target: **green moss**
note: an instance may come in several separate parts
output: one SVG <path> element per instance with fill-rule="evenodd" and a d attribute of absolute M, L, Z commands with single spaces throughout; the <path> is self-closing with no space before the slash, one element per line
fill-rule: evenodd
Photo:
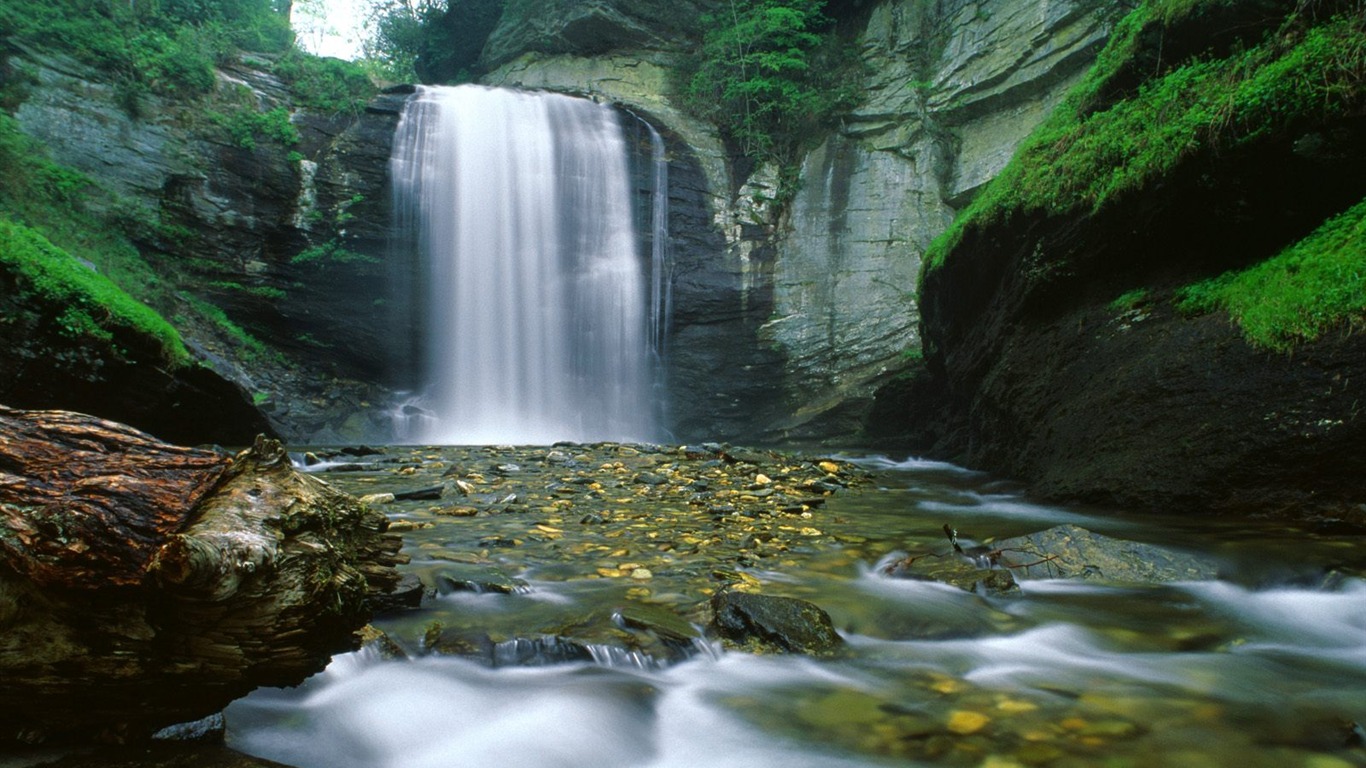
<path fill-rule="evenodd" d="M 193 311 L 213 324 L 234 343 L 247 361 L 260 360 L 283 364 L 284 360 L 278 351 L 273 350 L 239 325 L 230 319 L 222 309 L 212 304 L 192 296 L 186 296 L 185 301 Z"/>
<path fill-rule="evenodd" d="M 1266 349 L 1286 351 L 1301 342 L 1314 340 L 1334 328 L 1356 328 L 1366 321 L 1366 200 L 1330 220 L 1308 237 L 1274 257 L 1245 270 L 1235 271 L 1181 289 L 1177 295 L 1178 309 L 1188 313 L 1199 313 L 1224 309 L 1242 329 L 1248 342 Z"/>
<path fill-rule="evenodd" d="M 325 269 L 330 266 L 353 264 L 377 264 L 381 261 L 374 257 L 347 249 L 338 240 L 331 240 L 325 243 L 308 247 L 291 258 L 291 264 L 300 265 L 306 265 L 310 264 L 320 269 Z"/>
<path fill-rule="evenodd" d="M 108 328 L 104 323 L 87 324 L 83 318 L 113 317 L 114 326 L 128 326 L 163 340 L 167 360 L 178 365 L 188 359 L 178 335 L 165 320 L 147 318 L 148 306 L 170 306 L 170 289 L 142 257 L 127 234 L 172 236 L 171 228 L 162 227 L 155 213 L 129 204 L 114 201 L 87 176 L 49 161 L 42 147 L 21 132 L 13 118 L 0 113 L 0 173 L 6 181 L 0 185 L 0 215 L 10 225 L 9 235 L 17 248 L 26 243 L 24 249 L 8 255 L 10 266 L 51 263 L 54 273 L 45 273 L 32 265 L 23 272 L 30 281 L 42 273 L 46 285 L 62 285 L 61 275 L 68 275 L 70 289 L 83 298 L 61 321 L 68 331 L 79 327 L 93 336 L 103 337 Z M 118 304 L 98 311 L 87 302 L 105 298 Z M 94 288 L 82 278 L 88 275 L 98 279 L 92 285 L 111 286 Z M 76 271 L 65 269 L 64 265 L 77 264 Z M 47 246 L 33 245 L 36 236 Z M 128 301 L 140 307 L 129 311 Z M 82 262 L 95 266 L 95 271 L 83 266 Z"/>
<path fill-rule="evenodd" d="M 1132 310 L 1145 303 L 1150 299 L 1151 293 L 1147 288 L 1139 288 L 1125 292 L 1112 301 L 1109 306 L 1113 311 L 1120 312 L 1124 312 Z"/>
<path fill-rule="evenodd" d="M 290 86 L 298 105 L 326 112 L 339 113 L 344 112 L 359 113 L 378 90 L 361 64 L 333 58 L 314 56 L 295 49 L 280 58 L 272 67 L 272 71 Z"/>
<path fill-rule="evenodd" d="M 277 301 L 287 298 L 287 294 L 284 290 L 271 286 L 247 286 L 237 282 L 229 281 L 209 281 L 206 286 L 222 291 L 245 294 L 268 300 Z"/>
<path fill-rule="evenodd" d="M 284 107 L 277 107 L 263 112 L 250 107 L 242 107 L 229 112 L 210 111 L 207 115 L 208 119 L 225 130 L 234 144 L 244 149 L 255 149 L 260 140 L 269 140 L 286 147 L 292 147 L 300 142 L 301 137 L 298 131 L 292 123 L 289 110 Z"/>
<path fill-rule="evenodd" d="M 1313 24 L 1292 15 L 1275 33 L 1223 57 L 1198 56 L 1176 63 L 1139 85 L 1134 92 L 1107 104 L 1102 94 L 1141 48 L 1145 29 L 1221 3 L 1210 0 L 1148 1 L 1123 20 L 1092 70 L 1044 124 L 1030 136 L 1004 170 L 927 250 L 925 270 L 937 268 L 970 228 L 980 228 L 1020 215 L 1098 211 L 1167 174 L 1195 153 L 1235 149 L 1270 133 L 1289 130 L 1299 123 L 1344 116 L 1366 102 L 1366 20 L 1361 14 L 1348 11 Z"/>
<path fill-rule="evenodd" d="M 85 336 L 108 342 L 113 340 L 115 330 L 124 329 L 153 338 L 161 344 L 165 363 L 174 366 L 186 365 L 190 358 L 177 331 L 155 311 L 134 299 L 107 278 L 90 268 L 34 230 L 4 217 L 0 217 L 0 264 L 19 278 L 20 290 L 39 298 L 47 305 L 64 307 L 57 318 L 62 333 L 75 337 Z"/>

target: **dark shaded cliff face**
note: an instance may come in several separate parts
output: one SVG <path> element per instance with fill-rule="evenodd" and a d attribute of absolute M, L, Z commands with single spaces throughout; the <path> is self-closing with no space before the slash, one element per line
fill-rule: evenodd
<path fill-rule="evenodd" d="M 156 340 L 125 332 L 115 336 L 111 344 L 66 336 L 55 318 L 64 309 L 26 298 L 7 274 L 0 272 L 0 391 L 0 402 L 20 408 L 38 410 L 55 409 L 85 412 L 130 425 L 168 441 L 186 445 L 213 442 L 229 445 L 249 445 L 256 435 L 273 433 L 272 428 L 238 386 L 201 366 L 173 368 L 161 362 L 162 352 Z"/>
<path fill-rule="evenodd" d="M 482 56 L 484 65 L 489 69 L 498 67 L 525 53 L 595 55 L 621 50 L 677 50 L 684 41 L 701 37 L 701 16 L 723 6 L 715 0 L 511 0 L 507 0 L 502 16 L 485 45 Z"/>
<path fill-rule="evenodd" d="M 272 429 L 291 439 L 381 439 L 388 431 L 379 408 L 387 386 L 409 383 L 395 359 L 414 333 L 405 309 L 388 301 L 395 284 L 409 278 L 386 259 L 389 235 L 388 157 L 404 93 L 378 97 L 360 114 L 327 115 L 292 108 L 292 95 L 262 62 L 249 60 L 220 70 L 218 92 L 206 103 L 183 104 L 148 96 L 139 115 L 130 117 L 120 105 L 116 88 L 90 69 L 57 56 L 13 54 L 10 62 L 34 73 L 35 82 L 14 113 L 24 131 L 43 142 L 52 161 L 93 177 L 106 197 L 133 212 L 142 225 L 131 235 L 142 257 L 167 285 L 165 303 L 155 308 L 176 325 L 201 366 L 166 373 L 134 343 L 123 343 L 131 359 L 95 361 L 90 350 L 65 350 L 65 336 L 27 334 L 17 348 L 21 357 L 3 395 L 10 406 L 74 408 L 125 421 L 171 440 L 248 442 L 256 432 Z M 286 108 L 300 141 L 290 146 L 264 136 L 245 143 L 222 128 L 223 116 L 245 109 L 261 112 L 278 107 Z M 42 307 L 28 307 L 24 316 L 41 317 Z M 45 371 L 44 356 L 57 362 Z"/>
<path fill-rule="evenodd" d="M 1366 443 L 1366 337 L 1348 322 L 1285 352 L 1254 346 L 1225 312 L 1188 315 L 1178 311 L 1178 290 L 1202 279 L 1271 258 L 1366 197 L 1366 116 L 1358 108 L 1325 120 L 1307 116 L 1232 147 L 1209 147 L 1186 155 L 1174 169 L 1090 213 L 1019 212 L 964 229 L 963 237 L 924 278 L 920 304 L 929 372 L 902 387 L 900 402 L 885 390 L 886 414 L 901 408 L 907 434 L 933 453 L 1026 480 L 1043 496 L 1165 512 L 1231 511 L 1295 515 L 1366 515 L 1366 456 L 1358 448 Z"/>

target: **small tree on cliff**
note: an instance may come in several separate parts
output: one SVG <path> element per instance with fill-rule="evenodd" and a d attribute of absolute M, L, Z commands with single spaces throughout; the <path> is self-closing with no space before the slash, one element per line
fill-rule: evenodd
<path fill-rule="evenodd" d="M 723 11 L 703 18 L 706 28 L 699 57 L 684 71 L 683 98 L 692 111 L 720 126 L 743 154 L 756 159 L 784 160 L 805 136 L 829 121 L 833 115 L 854 105 L 853 89 L 839 86 L 840 76 L 851 68 L 850 56 L 843 54 L 831 29 L 832 21 L 822 13 L 827 0 L 731 0 Z"/>

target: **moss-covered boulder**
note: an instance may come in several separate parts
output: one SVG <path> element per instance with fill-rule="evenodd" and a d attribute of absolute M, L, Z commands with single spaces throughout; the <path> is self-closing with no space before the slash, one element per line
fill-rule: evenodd
<path fill-rule="evenodd" d="M 1354 2 L 1295 3 L 1147 0 L 1120 24 L 1096 66 L 928 253 L 920 298 L 927 367 L 937 385 L 918 389 L 906 415 L 932 452 L 1027 480 L 1044 496 L 1171 512 L 1228 511 L 1361 516 L 1366 456 L 1351 447 L 1366 441 L 1366 337 L 1359 333 L 1366 310 L 1360 276 L 1366 263 L 1366 231 L 1359 225 L 1366 186 L 1366 20 Z"/>

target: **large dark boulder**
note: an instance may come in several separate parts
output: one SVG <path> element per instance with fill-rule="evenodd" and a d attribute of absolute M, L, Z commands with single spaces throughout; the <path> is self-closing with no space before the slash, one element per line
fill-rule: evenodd
<path fill-rule="evenodd" d="M 843 641 L 835 630 L 828 614 L 816 605 L 799 599 L 723 590 L 713 596 L 710 603 L 714 616 L 711 626 L 713 632 L 729 645 L 748 651 L 764 653 L 797 653 L 817 655 L 828 655 L 840 647 Z"/>

